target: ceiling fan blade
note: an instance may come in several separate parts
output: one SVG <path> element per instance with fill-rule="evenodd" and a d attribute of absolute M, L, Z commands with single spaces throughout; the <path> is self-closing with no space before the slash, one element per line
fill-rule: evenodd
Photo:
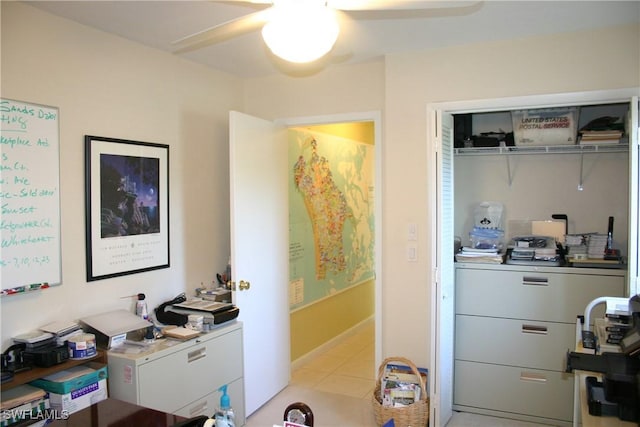
<path fill-rule="evenodd" d="M 171 43 L 176 47 L 173 53 L 183 53 L 228 40 L 234 37 L 252 32 L 258 30 L 264 25 L 268 18 L 268 9 L 249 14 L 215 26 L 177 40 Z"/>
<path fill-rule="evenodd" d="M 441 8 L 463 7 L 479 2 L 479 0 L 473 1 L 443 0 L 327 0 L 328 6 L 337 9 L 348 11 L 363 11 L 386 10 L 417 10 Z"/>
<path fill-rule="evenodd" d="M 272 5 L 273 1 L 274 0 L 211 0 L 209 1 L 220 3 L 229 3 L 231 4 L 236 3 L 247 3 L 261 5 Z"/>

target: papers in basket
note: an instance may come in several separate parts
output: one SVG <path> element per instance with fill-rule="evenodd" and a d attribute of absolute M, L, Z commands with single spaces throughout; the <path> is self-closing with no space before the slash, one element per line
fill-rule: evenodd
<path fill-rule="evenodd" d="M 394 364 L 387 364 L 384 374 L 381 380 L 381 397 L 382 405 L 388 407 L 403 407 L 412 404 L 421 399 L 422 390 L 420 386 L 420 380 L 410 367 Z M 428 376 L 427 375 L 428 370 L 423 368 L 418 368 L 421 378 L 426 390 Z"/>

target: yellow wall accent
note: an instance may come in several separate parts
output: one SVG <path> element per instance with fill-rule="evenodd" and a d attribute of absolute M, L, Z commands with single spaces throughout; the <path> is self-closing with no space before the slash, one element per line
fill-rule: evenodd
<path fill-rule="evenodd" d="M 338 123 L 322 125 L 302 126 L 301 128 L 355 140 L 359 142 L 373 145 L 375 140 L 374 127 L 374 123 L 370 121 L 360 122 Z"/>
<path fill-rule="evenodd" d="M 290 316 L 291 346 L 291 361 L 295 361 L 336 336 L 357 325 L 374 314 L 374 299 L 375 293 L 374 280 L 370 280 L 359 285 L 351 287 L 333 296 L 321 300 L 308 306 L 292 312 Z"/>
<path fill-rule="evenodd" d="M 294 361 L 335 337 L 355 326 L 374 314 L 374 306 L 375 292 L 374 279 L 345 290 L 308 306 L 295 311 L 290 314 L 291 361 Z M 302 127 L 310 130 L 347 138 L 369 144 L 374 144 L 374 122 L 351 122 L 309 126 Z"/>

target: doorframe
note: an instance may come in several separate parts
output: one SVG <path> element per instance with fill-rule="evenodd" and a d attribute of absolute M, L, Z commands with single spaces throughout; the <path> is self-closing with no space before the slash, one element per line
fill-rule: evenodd
<path fill-rule="evenodd" d="M 274 122 L 287 128 L 293 127 L 369 121 L 374 123 L 374 149 L 375 157 L 374 165 L 375 169 L 374 208 L 375 223 L 374 230 L 375 243 L 374 248 L 374 300 L 374 331 L 375 367 L 379 366 L 382 360 L 382 251 L 382 144 L 382 111 L 367 111 L 365 112 L 358 112 L 313 116 L 297 117 L 273 120 Z"/>

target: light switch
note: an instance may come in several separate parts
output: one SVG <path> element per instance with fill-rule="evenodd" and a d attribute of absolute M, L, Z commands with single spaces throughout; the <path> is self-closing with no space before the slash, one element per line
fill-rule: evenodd
<path fill-rule="evenodd" d="M 417 254 L 417 245 L 413 244 L 409 244 L 407 247 L 407 260 L 410 262 L 416 262 L 418 257 Z"/>
<path fill-rule="evenodd" d="M 417 241 L 418 239 L 418 227 L 416 223 L 409 223 L 408 226 L 407 231 L 408 229 L 407 236 L 407 240 L 410 241 Z"/>

